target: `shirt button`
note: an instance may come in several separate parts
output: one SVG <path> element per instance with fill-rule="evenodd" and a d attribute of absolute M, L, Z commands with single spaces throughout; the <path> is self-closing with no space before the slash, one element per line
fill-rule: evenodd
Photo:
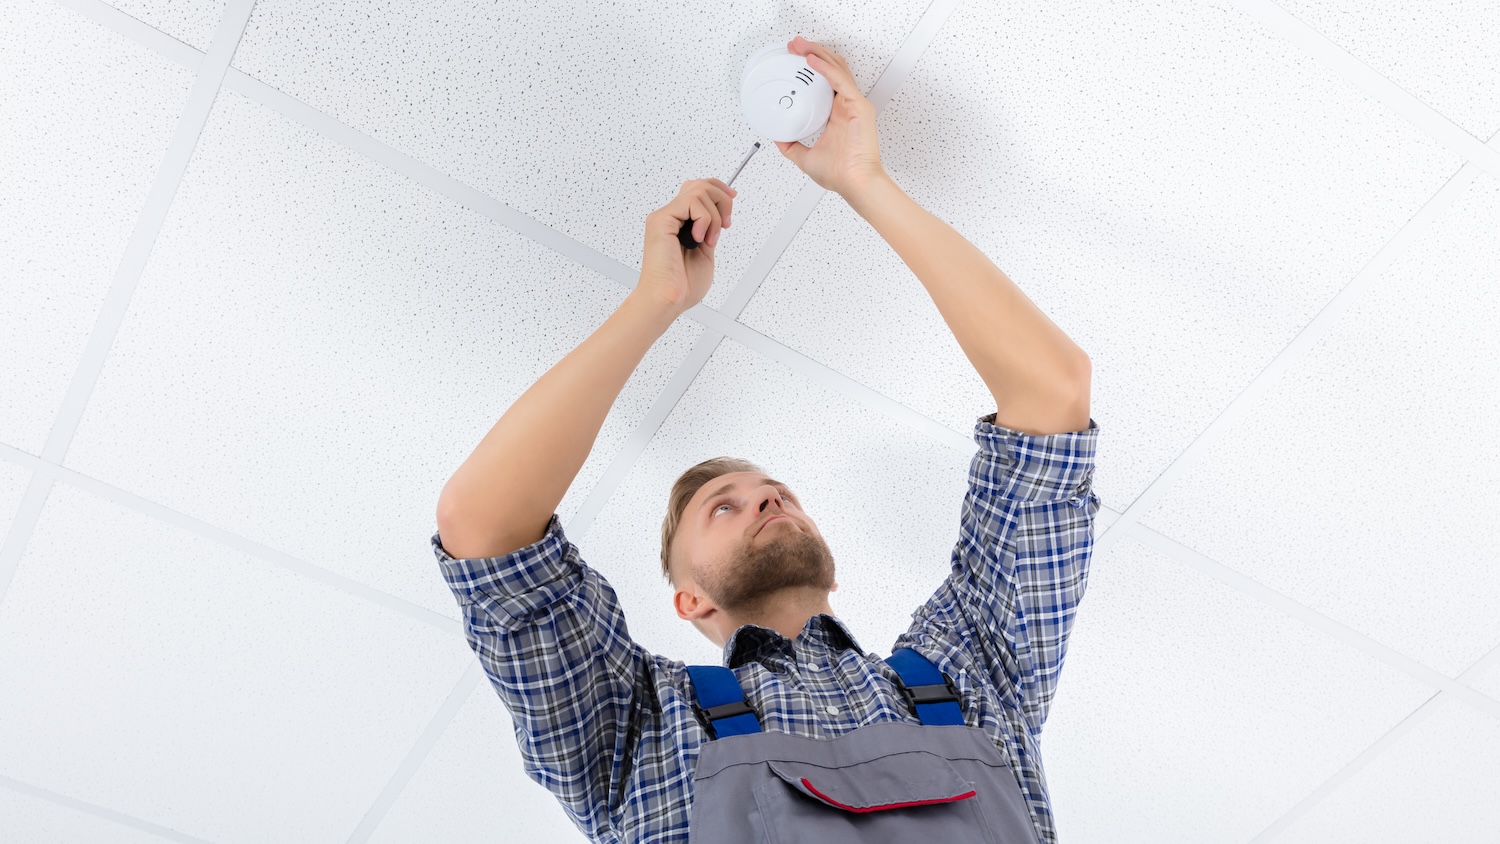
<path fill-rule="evenodd" d="M 839 714 L 839 710 L 836 706 L 830 705 L 825 708 L 828 715 L 835 715 Z"/>

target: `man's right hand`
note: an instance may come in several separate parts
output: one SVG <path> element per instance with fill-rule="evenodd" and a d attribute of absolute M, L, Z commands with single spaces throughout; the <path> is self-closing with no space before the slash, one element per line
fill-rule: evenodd
<path fill-rule="evenodd" d="M 678 194 L 666 205 L 647 216 L 642 269 L 634 293 L 657 298 L 679 315 L 702 301 L 711 286 L 714 268 L 714 251 L 722 228 L 729 227 L 735 190 L 719 179 L 700 179 L 684 182 Z M 683 247 L 677 236 L 682 224 L 693 219 L 692 237 L 701 245 L 691 250 Z"/>

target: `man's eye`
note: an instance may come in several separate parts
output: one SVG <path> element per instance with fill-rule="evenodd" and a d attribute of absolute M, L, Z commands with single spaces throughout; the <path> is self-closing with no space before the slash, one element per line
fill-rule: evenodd
<path fill-rule="evenodd" d="M 712 506 L 711 515 L 716 515 L 720 508 L 725 507 L 732 506 L 731 502 L 723 502 Z M 795 504 L 796 498 L 789 493 L 782 493 L 785 498 Z"/>

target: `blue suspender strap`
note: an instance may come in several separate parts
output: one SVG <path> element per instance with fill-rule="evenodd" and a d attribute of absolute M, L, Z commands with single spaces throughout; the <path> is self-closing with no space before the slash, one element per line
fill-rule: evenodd
<path fill-rule="evenodd" d="M 697 708 L 704 714 L 711 736 L 715 738 L 761 732 L 761 725 L 753 710 L 747 705 L 739 682 L 731 670 L 721 666 L 693 665 L 686 667 L 693 684 Z"/>
<path fill-rule="evenodd" d="M 930 660 L 913 649 L 905 648 L 896 651 L 884 661 L 896 670 L 901 680 L 901 690 L 923 725 L 965 725 L 959 703 L 960 697 L 949 678 L 938 670 Z"/>
<path fill-rule="evenodd" d="M 950 679 L 927 658 L 913 649 L 906 648 L 894 651 L 885 661 L 896 670 L 901 691 L 923 725 L 966 725 L 959 705 L 960 697 Z M 738 680 L 730 669 L 720 666 L 695 665 L 686 667 L 692 681 L 696 707 L 702 713 L 713 738 L 762 732 L 759 720 L 746 702 Z"/>

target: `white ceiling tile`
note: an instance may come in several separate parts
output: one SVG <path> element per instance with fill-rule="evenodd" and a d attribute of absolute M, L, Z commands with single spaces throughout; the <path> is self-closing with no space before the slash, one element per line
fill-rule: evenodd
<path fill-rule="evenodd" d="M 588 3 L 493 3 L 474 0 L 389 5 L 368 13 L 342 14 L 291 0 L 259 0 L 233 60 L 232 66 L 606 254 L 639 269 L 646 215 L 669 202 L 687 179 L 727 178 L 756 138 L 740 112 L 739 82 L 745 61 L 755 50 L 802 35 L 844 54 L 863 90 L 869 89 L 929 6 L 927 0 L 885 2 L 876 16 L 861 4 L 818 5 L 792 14 L 766 5 L 665 3 L 601 11 Z M 807 179 L 765 139 L 735 184 L 742 198 L 719 251 L 716 291 L 737 281 Z"/>
<path fill-rule="evenodd" d="M 1493 650 L 1487 657 L 1487 661 L 1481 661 L 1476 670 L 1465 678 L 1470 686 L 1476 690 L 1500 702 L 1500 654 Z"/>
<path fill-rule="evenodd" d="M 110 287 L 194 81 L 194 73 L 50 0 L 19 0 L 0 4 L 0 78 L 7 80 L 0 103 L 0 146 L 7 166 L 0 173 L 0 358 L 0 442 L 40 455 L 105 296 Z"/>
<path fill-rule="evenodd" d="M 727 338 L 721 343 L 584 535 L 568 535 L 589 565 L 605 575 L 617 592 L 633 638 L 649 651 L 692 664 L 719 664 L 723 651 L 672 609 L 672 590 L 660 571 L 661 529 L 671 487 L 681 473 L 698 462 L 721 455 L 745 458 L 794 489 L 837 560 L 836 588 L 829 605 L 849 625 L 862 650 L 887 656 L 897 636 L 909 629 L 911 617 L 947 576 L 960 525 L 969 464 L 979 445 L 960 452 L 885 417 Z M 983 385 L 955 388 L 954 402 L 970 407 L 968 434 L 979 417 L 994 411 Z M 566 527 L 568 514 L 558 510 Z"/>
<path fill-rule="evenodd" d="M 1500 367 L 1500 240 L 1500 184 L 1481 174 L 1410 248 L 1385 270 L 1362 299 L 1192 467 L 1139 521 L 1449 676 L 1456 676 L 1500 642 L 1500 564 L 1500 491 L 1494 482 L 1500 447 L 1485 431 L 1500 424 L 1500 391 L 1493 386 Z"/>
<path fill-rule="evenodd" d="M 1424 841 L 1463 842 L 1494 842 L 1500 823 L 1500 735 L 1500 720 L 1454 700 L 1432 705 L 1413 717 L 1418 720 L 1386 750 L 1348 777 L 1341 787 L 1310 807 L 1273 840 L 1278 844 L 1323 844 L 1334 841 L 1384 843 Z"/>
<path fill-rule="evenodd" d="M 109 0 L 109 5 L 204 52 L 208 50 L 219 22 L 226 8 L 225 0 L 140 0 Z"/>
<path fill-rule="evenodd" d="M 1480 139 L 1488 139 L 1500 126 L 1500 6 L 1491 0 L 1477 2 L 1433 3 L 1416 0 L 1276 0 L 1280 6 L 1398 85 Z"/>
<path fill-rule="evenodd" d="M 1059 841 L 1106 842 L 1113 844 L 1184 841 L 1212 844 L 1249 841 L 1435 693 L 1430 686 L 1134 541 L 1121 541 L 1091 561 L 1088 588 L 1070 637 L 1066 662 L 1041 742 Z"/>
<path fill-rule="evenodd" d="M 626 293 L 588 270 L 230 91 L 221 91 L 65 460 L 70 468 L 457 619 L 457 608 L 437 569 L 429 543 L 441 486 L 512 401 L 607 318 Z M 700 329 L 683 319 L 652 350 L 594 450 L 599 459 L 579 478 L 585 492 L 649 406 Z"/>
<path fill-rule="evenodd" d="M 33 473 L 10 461 L 0 461 L 0 536 L 4 535 L 9 528 L 16 514 Z"/>
<path fill-rule="evenodd" d="M 437 841 L 505 844 L 509 842 L 587 842 L 550 791 L 526 776 L 511 717 L 488 680 L 481 680 L 369 839 L 367 844 L 404 844 L 421 841 Z"/>
<path fill-rule="evenodd" d="M 461 639 L 60 483 L 53 488 L 0 611 L 0 735 L 0 775 L 213 841 L 342 840 L 364 814 L 473 655 Z"/>

